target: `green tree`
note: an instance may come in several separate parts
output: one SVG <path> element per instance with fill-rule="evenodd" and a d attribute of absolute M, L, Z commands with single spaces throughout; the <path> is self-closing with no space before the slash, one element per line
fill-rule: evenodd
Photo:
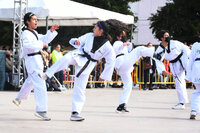
<path fill-rule="evenodd" d="M 0 28 L 1 26 L 0 35 L 0 45 L 7 45 L 11 46 L 13 43 L 13 26 L 12 22 L 0 21 Z"/>
<path fill-rule="evenodd" d="M 168 3 L 154 14 L 152 14 L 152 16 L 148 19 L 151 21 L 151 25 L 150 28 L 152 28 L 152 32 L 156 34 L 156 33 L 162 29 L 168 30 L 169 32 L 173 37 L 173 38 L 181 41 L 184 42 L 192 43 L 198 40 L 199 33 L 200 29 L 200 4 L 198 0 L 189 0 L 191 1 L 185 0 L 173 0 L 173 3 Z"/>

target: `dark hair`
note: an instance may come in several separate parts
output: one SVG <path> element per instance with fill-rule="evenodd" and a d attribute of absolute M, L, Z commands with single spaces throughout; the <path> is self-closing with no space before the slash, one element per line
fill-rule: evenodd
<path fill-rule="evenodd" d="M 25 14 L 24 19 L 24 24 L 28 27 L 27 21 L 30 21 L 33 15 L 34 16 L 36 15 L 31 12 L 29 12 Z"/>
<path fill-rule="evenodd" d="M 119 36 L 124 32 L 122 31 L 129 32 L 130 30 L 130 28 L 124 23 L 118 20 L 114 19 L 110 19 L 106 21 L 109 25 L 110 27 L 110 32 L 109 32 L 113 39 L 112 38 L 112 43 L 117 40 L 117 36 Z"/>
<path fill-rule="evenodd" d="M 156 38 L 160 40 L 161 42 L 161 38 L 164 37 L 165 32 L 166 33 L 170 33 L 166 30 L 162 30 L 160 31 L 156 34 Z"/>
<path fill-rule="evenodd" d="M 110 41 L 112 41 L 112 39 L 109 33 L 110 28 L 109 24 L 105 21 L 98 21 L 97 24 L 98 27 L 103 30 L 103 36 L 109 40 Z"/>
<path fill-rule="evenodd" d="M 106 36 L 107 36 L 109 29 L 109 25 L 104 21 L 98 21 L 97 24 L 98 27 L 103 30 L 103 34 Z"/>
<path fill-rule="evenodd" d="M 154 45 L 150 42 L 146 44 L 148 45 L 147 46 L 151 45 L 150 44 Z"/>

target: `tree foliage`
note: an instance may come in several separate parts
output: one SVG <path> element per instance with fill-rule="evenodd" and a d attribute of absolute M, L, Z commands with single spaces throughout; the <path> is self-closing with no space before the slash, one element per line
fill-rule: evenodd
<path fill-rule="evenodd" d="M 0 28 L 1 26 L 0 35 L 0 45 L 12 45 L 13 43 L 13 38 L 12 40 L 13 36 L 13 26 L 12 22 L 10 22 L 0 21 Z"/>
<path fill-rule="evenodd" d="M 200 29 L 200 4 L 198 0 L 173 0 L 173 3 L 168 3 L 154 14 L 152 14 L 152 16 L 148 19 L 151 21 L 151 25 L 150 28 L 152 28 L 153 33 L 155 33 L 156 34 L 159 30 L 164 29 L 169 31 L 169 32 L 173 37 L 173 38 L 181 41 L 184 42 L 192 43 L 198 40 L 199 33 Z"/>

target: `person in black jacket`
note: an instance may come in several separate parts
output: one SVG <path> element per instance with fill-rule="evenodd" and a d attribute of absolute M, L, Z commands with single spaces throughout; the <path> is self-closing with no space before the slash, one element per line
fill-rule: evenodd
<path fill-rule="evenodd" d="M 152 86 L 153 78 L 155 76 L 153 76 L 155 72 L 156 66 L 155 62 L 152 58 L 148 57 L 144 57 L 143 62 L 144 60 L 144 83 L 143 90 L 146 90 L 147 88 L 147 82 L 149 75 L 150 72 L 150 78 L 149 82 L 150 82 L 149 86 L 149 90 L 153 90 Z M 153 44 L 149 42 L 147 45 L 147 47 L 152 47 L 153 45 Z"/>

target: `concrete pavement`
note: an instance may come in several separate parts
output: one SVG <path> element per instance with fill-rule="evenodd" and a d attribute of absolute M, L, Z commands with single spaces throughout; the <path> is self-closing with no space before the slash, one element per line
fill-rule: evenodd
<path fill-rule="evenodd" d="M 129 100 L 128 109 L 131 112 L 127 114 L 118 114 L 114 112 L 118 104 L 120 95 L 122 90 L 119 88 L 106 88 L 102 89 L 86 89 L 86 102 L 81 115 L 87 119 L 82 122 L 73 122 L 69 120 L 71 112 L 71 107 L 72 89 L 68 90 L 64 92 L 48 92 L 48 97 L 49 101 L 48 105 L 49 109 L 48 115 L 53 119 L 50 121 L 42 121 L 34 116 L 33 114 L 35 110 L 35 105 L 34 96 L 32 92 L 28 100 L 22 102 L 20 107 L 15 106 L 12 102 L 12 100 L 17 94 L 17 92 L 12 92 L 0 91 L 0 133 L 17 133 L 21 132 L 26 133 L 87 133 L 162 133 L 200 133 L 200 116 L 198 116 L 197 120 L 189 120 L 190 104 L 187 104 L 185 110 L 172 110 L 171 107 L 178 103 L 176 92 L 174 89 L 169 89 L 149 91 L 141 91 L 134 89 Z M 190 97 L 193 90 L 188 89 L 188 96 Z"/>

